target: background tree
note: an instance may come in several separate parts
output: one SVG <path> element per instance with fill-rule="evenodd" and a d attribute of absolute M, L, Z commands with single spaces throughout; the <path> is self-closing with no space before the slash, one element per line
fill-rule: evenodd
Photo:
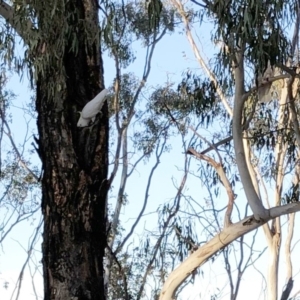
<path fill-rule="evenodd" d="M 198 50 L 194 50 L 196 57 L 218 90 L 219 96 L 232 116 L 232 127 L 236 161 L 249 205 L 254 213 L 254 219 L 259 223 L 270 214 L 262 205 L 260 194 L 258 177 L 263 184 L 263 177 L 257 163 L 262 153 L 269 155 L 269 163 L 274 160 L 275 167 L 273 174 L 276 184 L 275 195 L 275 206 L 281 205 L 284 173 L 290 162 L 289 156 L 291 152 L 286 152 L 288 148 L 294 151 L 297 138 L 298 123 L 294 103 L 299 83 L 294 81 L 296 74 L 291 75 L 288 68 L 283 67 L 282 62 L 290 67 L 293 63 L 289 57 L 294 55 L 299 33 L 299 23 L 297 17 L 295 21 L 295 29 L 290 51 L 285 48 L 289 43 L 283 29 L 284 19 L 284 10 L 289 8 L 288 3 L 282 2 L 280 7 L 267 8 L 264 2 L 255 5 L 256 13 L 250 3 L 237 4 L 233 1 L 225 4 L 208 2 L 204 1 L 203 4 L 197 3 L 203 10 L 203 14 L 207 12 L 215 17 L 217 26 L 216 37 L 221 40 L 223 44 L 221 55 L 222 64 L 231 68 L 231 78 L 235 83 L 233 112 L 229 109 L 226 100 L 215 75 L 207 68 L 201 57 Z M 281 236 L 280 217 L 270 226 L 264 225 L 264 229 L 268 243 L 270 254 L 270 266 L 268 276 L 268 298 L 277 299 L 278 288 L 277 284 L 279 251 Z M 264 94 L 269 94 L 269 100 L 280 98 L 278 115 L 270 115 L 270 111 L 262 105 L 256 109 L 257 101 L 263 102 L 262 88 L 264 88 Z M 253 64 L 253 73 L 256 77 L 257 90 L 256 99 L 251 96 L 255 90 L 246 93 L 245 87 L 247 83 L 244 66 L 247 61 L 248 69 Z M 190 44 L 195 47 L 189 26 L 189 21 L 182 5 L 179 1 L 172 1 L 183 19 Z M 280 80 L 282 84 L 281 88 L 275 87 L 276 95 L 271 94 L 272 81 Z M 168 285 L 166 291 L 167 296 L 161 295 L 161 299 L 168 299 L 172 296 Z M 256 155 L 251 146 L 251 139 L 253 144 L 260 150 Z M 281 17 L 280 22 L 276 22 L 273 17 L 269 19 L 271 15 Z M 182 270 L 183 264 L 177 271 L 187 274 L 191 271 Z M 295 140 L 284 137 L 291 134 L 291 127 Z M 204 249 L 199 249 L 196 255 L 198 259 Z M 292 8 L 298 12 L 298 2 Z M 283 80 L 283 75 L 285 70 L 288 79 Z M 269 154 L 271 144 L 275 152 Z M 266 72 L 273 67 L 274 68 L 270 75 Z M 258 76 L 259 73 L 265 75 L 261 80 Z M 293 184 L 294 190 L 298 190 L 298 186 Z M 171 274 L 170 279 L 174 284 L 174 278 Z M 177 273 L 173 272 L 176 278 L 180 277 Z M 276 71 L 275 66 L 282 68 Z M 267 133 L 269 137 L 261 137 Z M 198 158 L 206 159 L 203 155 Z M 290 126 L 286 124 L 291 120 Z M 269 115 L 264 115 L 266 110 Z M 286 252 L 289 253 L 289 245 Z M 194 264 L 202 263 L 198 261 Z M 297 169 L 295 174 L 297 178 Z"/>

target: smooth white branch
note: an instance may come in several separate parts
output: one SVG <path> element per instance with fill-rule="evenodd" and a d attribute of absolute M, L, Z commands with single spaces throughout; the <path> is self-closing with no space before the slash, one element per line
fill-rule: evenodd
<path fill-rule="evenodd" d="M 268 210 L 267 217 L 266 219 L 258 221 L 252 216 L 246 218 L 225 228 L 218 234 L 204 245 L 202 246 L 192 254 L 170 273 L 162 288 L 159 300 L 173 300 L 175 296 L 176 291 L 181 284 L 192 274 L 194 270 L 202 265 L 212 256 L 226 246 L 238 238 L 261 226 L 270 220 L 289 213 L 300 211 L 300 202 L 275 207 Z"/>

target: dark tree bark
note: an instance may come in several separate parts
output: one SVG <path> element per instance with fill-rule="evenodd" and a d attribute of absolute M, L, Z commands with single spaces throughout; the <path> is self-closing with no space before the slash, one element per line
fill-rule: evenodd
<path fill-rule="evenodd" d="M 282 293 L 281 300 L 288 300 L 289 298 L 289 296 L 293 288 L 293 284 L 294 282 L 292 278 L 289 278 L 289 279 L 285 288 L 283 292 Z"/>
<path fill-rule="evenodd" d="M 95 0 L 79 0 L 61 1 L 37 0 L 35 6 L 38 18 L 39 42 L 34 62 L 37 80 L 37 95 L 36 108 L 38 113 L 39 149 L 43 167 L 42 190 L 42 210 L 44 217 L 43 250 L 43 262 L 45 293 L 45 300 L 67 300 L 71 299 L 84 300 L 90 299 L 105 300 L 103 277 L 103 259 L 106 242 L 106 207 L 108 156 L 108 117 L 107 104 L 102 110 L 102 116 L 98 116 L 94 126 L 82 128 L 76 126 L 79 116 L 78 111 L 99 92 L 104 88 L 102 63 L 99 39 L 98 8 Z"/>

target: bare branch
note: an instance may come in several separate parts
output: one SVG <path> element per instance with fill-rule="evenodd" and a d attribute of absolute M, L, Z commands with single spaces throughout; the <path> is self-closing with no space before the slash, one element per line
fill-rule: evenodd
<path fill-rule="evenodd" d="M 272 208 L 268 211 L 267 218 L 257 222 L 254 216 L 248 217 L 226 228 L 192 254 L 184 261 L 172 272 L 171 272 L 162 289 L 159 300 L 168 300 L 173 299 L 177 289 L 180 285 L 194 270 L 202 265 L 213 255 L 236 239 L 259 227 L 270 220 L 285 214 L 300 211 L 300 203 L 292 203 L 285 205 Z"/>
<path fill-rule="evenodd" d="M 247 138 L 243 140 L 243 143 L 245 152 L 245 156 L 247 164 L 251 178 L 253 185 L 257 194 L 261 198 L 260 190 L 259 187 L 257 179 L 257 172 L 252 163 L 251 162 L 252 157 L 253 159 L 253 154 L 250 147 L 247 137 L 248 137 L 247 133 L 243 136 Z M 269 227 L 268 223 L 267 223 L 263 225 L 263 228 L 265 235 L 266 236 L 268 245 L 271 246 L 272 244 L 272 234 Z"/>
<path fill-rule="evenodd" d="M 123 300 L 130 300 L 130 298 L 128 294 L 128 288 L 127 277 L 126 273 L 122 267 L 122 266 L 117 258 L 115 254 L 110 247 L 108 247 L 109 251 L 109 255 L 113 258 L 119 269 L 119 271 L 122 276 L 124 287 L 123 291 L 124 289 L 125 299 Z"/>
<path fill-rule="evenodd" d="M 213 144 L 206 149 L 202 151 L 201 150 L 201 154 L 206 154 L 206 153 L 211 151 L 212 150 L 217 148 L 217 147 L 227 143 L 231 141 L 233 138 L 234 137 L 230 136 L 226 138 L 221 140 L 222 141 L 216 142 L 218 143 Z"/>
<path fill-rule="evenodd" d="M 174 204 L 170 211 L 172 211 L 171 212 L 166 220 L 163 225 L 162 231 L 158 239 L 153 248 L 152 256 L 148 264 L 144 274 L 143 278 L 137 297 L 138 300 L 140 299 L 144 290 L 146 282 L 147 277 L 152 267 L 154 262 L 160 246 L 165 235 L 167 230 L 169 227 L 171 221 L 178 212 L 180 207 L 180 203 L 182 192 L 186 182 L 188 174 L 188 160 L 186 155 L 185 157 L 185 172 L 180 185 L 177 191 Z"/>
<path fill-rule="evenodd" d="M 28 213 L 21 214 L 20 211 L 18 216 L 16 220 L 17 221 L 14 221 L 1 237 L 0 240 L 0 244 L 2 243 L 5 238 L 9 233 L 15 226 L 25 220 L 27 220 L 36 212 L 40 210 L 40 207 L 37 207 L 36 209 Z M 2 226 L 2 228 L 4 227 L 6 226 Z M 5 225 L 7 225 L 6 223 Z"/>
<path fill-rule="evenodd" d="M 163 32 L 157 37 L 155 33 L 154 35 L 152 44 L 148 46 L 147 51 L 142 79 L 135 93 L 127 118 L 126 123 L 121 126 L 120 128 L 119 121 L 118 111 L 116 111 L 116 125 L 119 133 L 116 152 L 115 159 L 114 167 L 108 182 L 108 184 L 110 187 L 114 179 L 118 170 L 120 157 L 121 145 L 122 139 L 121 138 L 122 132 L 130 123 L 134 115 L 134 111 L 135 105 L 142 90 L 147 80 L 151 70 L 151 64 L 155 48 L 157 44 L 165 34 L 168 28 L 164 28 Z M 115 59 L 117 72 L 117 76 L 119 77 L 115 86 L 118 90 L 120 87 L 119 83 L 120 79 L 120 73 L 119 62 L 117 53 L 113 53 L 115 54 Z M 118 98 L 115 98 L 115 102 L 118 101 Z M 118 107 L 118 104 L 115 104 L 115 107 Z"/>
<path fill-rule="evenodd" d="M 233 116 L 233 112 L 231 107 L 230 107 L 224 94 L 221 89 L 217 79 L 215 75 L 207 65 L 201 55 L 192 35 L 190 27 L 190 23 L 188 19 L 187 14 L 184 10 L 184 8 L 180 0 L 171 0 L 174 6 L 177 10 L 181 17 L 185 25 L 186 35 L 189 42 L 196 58 L 198 62 L 202 68 L 206 73 L 208 77 L 213 83 L 216 89 L 217 93 L 227 112 L 231 117 Z"/>
<path fill-rule="evenodd" d="M 221 181 L 225 188 L 228 196 L 228 204 L 227 209 L 225 214 L 224 227 L 224 228 L 228 227 L 231 223 L 231 215 L 232 213 L 234 200 L 235 196 L 230 183 L 223 168 L 221 163 L 218 163 L 210 157 L 197 152 L 197 151 L 190 147 L 189 149 L 188 147 L 188 153 L 192 153 L 194 155 L 199 159 L 203 160 L 207 162 L 214 167 L 219 176 Z"/>
<path fill-rule="evenodd" d="M 203 4 L 202 4 L 199 2 L 195 0 L 191 0 L 191 2 L 192 2 L 199 6 L 203 8 L 207 8 L 207 6 L 206 6 Z"/>
<path fill-rule="evenodd" d="M 124 199 L 123 198 L 127 180 L 128 176 L 127 174 L 128 166 L 128 159 L 127 138 L 127 128 L 125 128 L 122 135 L 123 143 L 123 148 L 122 152 L 123 156 L 123 166 L 122 170 L 121 181 L 118 194 L 116 206 L 114 212 L 113 220 L 111 226 L 111 238 L 109 242 L 109 246 L 111 249 L 114 241 L 118 223 L 121 209 L 123 204 Z"/>
<path fill-rule="evenodd" d="M 19 160 L 19 162 L 26 171 L 31 174 L 36 181 L 37 182 L 39 181 L 39 177 L 31 170 L 23 160 L 21 155 L 13 139 L 10 128 L 7 122 L 3 117 L 2 112 L 0 112 L 0 114 L 3 120 L 3 122 L 5 125 L 7 131 L 4 131 L 5 135 L 8 137 L 15 152 Z"/>
<path fill-rule="evenodd" d="M 288 225 L 288 233 L 286 238 L 285 249 L 286 266 L 287 276 L 287 280 L 291 279 L 293 275 L 292 269 L 291 252 L 291 244 L 293 237 L 294 231 L 295 217 L 295 213 L 291 213 L 293 214 L 288 215 L 288 220 L 289 218 Z"/>
<path fill-rule="evenodd" d="M 132 234 L 135 228 L 139 222 L 146 208 L 149 196 L 149 192 L 152 181 L 152 176 L 153 178 L 154 173 L 160 162 L 160 158 L 163 152 L 166 141 L 166 138 L 160 147 L 159 148 L 159 144 L 157 145 L 156 154 L 156 161 L 150 172 L 146 189 L 145 193 L 144 202 L 141 210 L 137 217 L 136 221 L 134 223 L 131 228 L 129 232 L 122 242 L 118 247 L 116 251 L 117 254 L 123 247 Z"/>
<path fill-rule="evenodd" d="M 262 204 L 261 200 L 257 194 L 253 185 L 245 157 L 243 142 L 243 133 L 242 122 L 244 103 L 246 98 L 243 97 L 244 93 L 244 75 L 243 47 L 237 52 L 236 57 L 237 61 L 237 65 L 234 71 L 236 87 L 235 85 L 234 109 L 233 120 L 233 136 L 236 159 L 237 164 L 240 176 L 245 192 L 248 202 L 257 220 L 267 218 L 267 211 Z"/>
<path fill-rule="evenodd" d="M 35 244 L 39 234 L 40 234 L 40 229 L 43 223 L 43 221 L 40 221 L 40 222 L 36 229 L 35 228 L 35 233 L 27 251 L 27 257 L 22 267 L 19 277 L 12 295 L 11 298 L 11 300 L 13 296 L 16 290 L 17 290 L 17 294 L 15 300 L 18 300 L 20 293 L 20 292 L 22 285 L 24 273 L 26 267 L 29 261 L 33 251 L 34 244 Z"/>

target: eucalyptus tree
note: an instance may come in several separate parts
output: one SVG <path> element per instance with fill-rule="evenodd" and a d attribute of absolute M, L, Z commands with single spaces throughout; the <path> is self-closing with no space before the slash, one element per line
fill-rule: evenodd
<path fill-rule="evenodd" d="M 103 259 L 106 242 L 106 209 L 108 154 L 108 119 L 107 104 L 102 110 L 103 114 L 92 127 L 78 128 L 76 125 L 79 117 L 78 112 L 90 100 L 104 88 L 103 75 L 103 66 L 100 43 L 100 29 L 98 17 L 99 5 L 94 1 L 17 1 L 0 3 L 0 14 L 6 21 L 6 25 L 13 29 L 24 42 L 25 59 L 36 94 L 37 125 L 39 138 L 37 139 L 38 151 L 42 164 L 43 174 L 41 179 L 42 193 L 42 210 L 44 219 L 43 246 L 44 299 L 105 299 L 103 279 Z"/>
<path fill-rule="evenodd" d="M 232 224 L 231 215 L 234 199 L 231 182 L 227 179 L 223 164 L 224 160 L 219 154 L 219 164 L 208 156 L 206 150 L 199 152 L 194 149 L 188 151 L 198 158 L 206 161 L 214 167 L 228 194 L 228 205 L 223 230 L 191 255 L 170 274 L 161 292 L 160 299 L 171 299 L 182 282 L 211 256 L 237 238 L 258 227 L 263 226 L 269 250 L 268 299 L 278 299 L 278 266 L 281 241 L 281 230 L 280 215 L 299 211 L 298 186 L 298 169 L 299 125 L 297 116 L 299 79 L 298 58 L 299 16 L 299 3 L 284 1 L 277 2 L 261 1 L 253 3 L 248 1 L 192 1 L 197 5 L 192 8 L 204 19 L 211 20 L 215 27 L 213 39 L 220 47 L 215 70 L 208 67 L 196 48 L 191 33 L 191 7 L 186 7 L 179 1 L 170 1 L 181 16 L 184 23 L 187 37 L 201 66 L 212 84 L 231 121 L 228 130 L 228 136 L 210 145 L 209 150 L 221 151 L 222 146 L 233 140 L 235 161 L 238 169 L 238 174 L 245 192 L 246 199 L 254 215 Z M 293 213 L 290 217 L 289 232 L 286 245 L 287 257 L 289 268 L 287 275 L 287 286 L 282 296 L 286 300 L 291 291 L 293 280 L 291 261 L 289 256 L 293 226 Z M 267 199 L 271 196 L 265 188 L 265 180 L 274 182 L 274 205 L 272 209 L 268 201 L 265 208 L 262 199 L 263 192 Z M 187 88 L 185 83 L 185 88 L 191 95 L 195 90 L 191 85 Z M 290 179 L 287 173 L 294 177 L 291 184 Z M 268 226 L 267 221 L 272 219 L 272 223 Z M 236 299 L 236 295 L 232 294 L 232 299 Z M 289 31 L 293 31 L 292 39 Z"/>
<path fill-rule="evenodd" d="M 44 299 L 106 299 L 107 292 L 104 283 L 104 276 L 114 298 L 116 294 L 113 283 L 109 285 L 112 260 L 116 257 L 116 253 L 110 253 L 115 236 L 125 183 L 121 184 L 116 210 L 111 225 L 107 223 L 107 193 L 113 182 L 121 159 L 124 163 L 123 172 L 126 176 L 126 159 L 127 127 L 135 113 L 135 105 L 150 73 L 152 56 L 156 45 L 167 32 L 173 30 L 172 15 L 163 10 L 161 16 L 155 16 L 153 27 L 142 4 L 117 4 L 109 1 L 101 3 L 101 29 L 98 20 L 100 6 L 94 1 L 53 1 L 49 3 L 41 1 L 14 1 L 10 3 L 2 2 L 0 6 L 0 14 L 7 22 L 4 27 L 15 30 L 24 43 L 24 58 L 21 65 L 16 63 L 14 67 L 24 67 L 29 71 L 32 86 L 36 94 L 35 104 L 37 113 L 38 138 L 35 138 L 36 148 L 42 163 L 42 174 L 41 179 L 31 172 L 37 182 L 41 182 L 43 219 L 44 224 L 42 249 L 43 255 Z M 111 105 L 109 113 L 107 104 L 104 105 L 98 118 L 90 125 L 85 118 L 83 126 L 79 113 L 89 100 L 93 99 L 104 88 L 102 50 L 104 42 L 116 62 L 115 96 L 110 95 Z M 125 65 L 133 59 L 129 49 L 131 42 L 130 30 L 145 43 L 147 50 L 144 73 L 133 96 L 126 84 L 131 78 L 127 74 L 121 76 L 120 67 Z M 118 134 L 118 140 L 112 173 L 108 179 L 108 118 L 114 113 Z M 107 254 L 108 266 L 104 275 L 103 264 L 104 250 L 107 245 L 107 231 L 111 232 Z M 158 27 L 156 18 L 161 18 L 163 26 Z M 120 158 L 120 148 L 122 144 L 124 156 Z M 130 297 L 126 289 L 120 293 Z M 15 62 L 12 54 L 8 63 Z M 141 286 L 139 293 L 143 294 L 144 286 Z M 119 245 L 118 253 L 123 248 Z M 164 143 L 160 150 L 164 149 Z"/>

